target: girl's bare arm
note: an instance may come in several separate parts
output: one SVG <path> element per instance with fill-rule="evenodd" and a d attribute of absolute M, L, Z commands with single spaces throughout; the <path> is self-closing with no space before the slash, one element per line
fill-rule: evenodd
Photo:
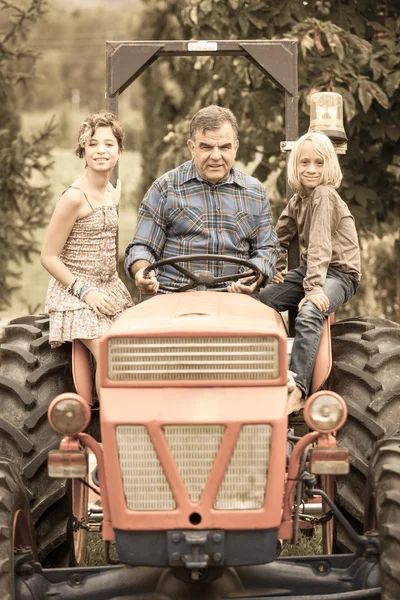
<path fill-rule="evenodd" d="M 70 270 L 64 265 L 59 256 L 62 251 L 76 220 L 84 216 L 82 194 L 79 190 L 67 190 L 58 202 L 51 218 L 45 237 L 41 253 L 41 264 L 49 273 L 63 285 L 67 287 L 73 282 L 74 276 Z"/>
<path fill-rule="evenodd" d="M 41 263 L 48 272 L 63 285 L 67 287 L 71 285 L 75 280 L 75 276 L 64 264 L 59 257 L 64 247 L 70 233 L 77 219 L 81 218 L 87 214 L 87 207 L 82 198 L 82 193 L 78 190 L 67 190 L 58 203 L 51 218 L 45 238 L 41 254 Z M 115 314 L 116 308 L 115 304 L 105 293 L 101 292 L 94 288 L 90 288 L 87 292 L 84 298 L 84 302 L 98 315 L 106 314 L 110 316 Z"/>

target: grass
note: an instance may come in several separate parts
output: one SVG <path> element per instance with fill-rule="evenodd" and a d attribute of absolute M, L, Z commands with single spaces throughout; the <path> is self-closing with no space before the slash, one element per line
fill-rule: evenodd
<path fill-rule="evenodd" d="M 293 545 L 289 542 L 284 541 L 281 556 L 296 556 L 317 555 L 322 554 L 322 527 L 316 527 L 314 535 L 311 536 L 300 534 L 297 543 Z"/>
<path fill-rule="evenodd" d="M 88 533 L 86 554 L 84 562 L 86 566 L 102 566 L 107 564 L 105 557 L 104 542 L 102 541 L 101 534 L 90 532 L 92 533 Z M 111 558 L 116 559 L 118 558 L 116 550 L 115 543 L 111 543 L 110 552 Z"/>

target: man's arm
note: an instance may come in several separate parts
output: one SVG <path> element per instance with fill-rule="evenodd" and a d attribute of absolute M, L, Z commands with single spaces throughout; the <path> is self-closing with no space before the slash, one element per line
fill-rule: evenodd
<path fill-rule="evenodd" d="M 130 272 L 135 281 L 137 287 L 142 293 L 147 294 L 156 294 L 159 288 L 159 283 L 156 278 L 154 270 L 148 272 L 145 276 L 143 273 L 144 269 L 152 264 L 145 260 L 138 260 L 133 263 L 130 268 Z"/>
<path fill-rule="evenodd" d="M 249 240 L 249 259 L 253 263 L 261 270 L 262 274 L 257 281 L 250 285 L 246 284 L 246 279 L 242 279 L 232 283 L 227 289 L 232 293 L 252 294 L 265 280 L 270 281 L 275 273 L 275 264 L 279 254 L 279 245 L 277 236 L 272 221 L 272 216 L 269 203 L 264 186 L 260 185 L 260 191 L 262 207 L 259 219 L 259 225 L 256 229 L 254 235 Z"/>
<path fill-rule="evenodd" d="M 139 270 L 140 271 L 144 269 L 151 264 L 151 263 L 146 260 L 137 260 L 131 265 L 130 270 L 131 275 L 134 279 Z"/>
<path fill-rule="evenodd" d="M 164 211 L 164 196 L 159 185 L 156 181 L 146 194 L 140 206 L 136 225 L 132 241 L 128 246 L 125 253 L 125 271 L 129 277 L 134 278 L 137 286 L 143 293 L 155 293 L 158 289 L 159 285 L 153 272 L 148 273 L 146 277 L 143 277 L 143 269 L 159 258 L 166 240 L 166 227 Z"/>
<path fill-rule="evenodd" d="M 264 186 L 260 187 L 262 207 L 259 219 L 259 227 L 256 229 L 255 236 L 249 240 L 250 250 L 250 260 L 259 267 L 267 280 L 271 280 L 275 273 L 275 267 L 279 254 L 279 244 L 277 234 L 273 225 L 270 206 Z"/>
<path fill-rule="evenodd" d="M 291 242 L 297 231 L 296 221 L 293 212 L 293 206 L 294 197 L 292 197 L 282 212 L 276 224 L 276 231 L 280 246 L 280 253 L 276 265 L 277 271 L 285 270 L 287 266 L 287 252 Z"/>

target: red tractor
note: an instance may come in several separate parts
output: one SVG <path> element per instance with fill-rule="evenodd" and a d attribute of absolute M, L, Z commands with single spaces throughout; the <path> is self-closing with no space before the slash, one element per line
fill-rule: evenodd
<path fill-rule="evenodd" d="M 1 412 L 0 431 L 0 597 L 5 600 L 153 598 L 158 600 L 279 598 L 325 600 L 400 599 L 400 573 L 397 562 L 400 551 L 400 459 L 398 370 L 400 325 L 379 319 L 359 318 L 325 325 L 313 378 L 313 391 L 304 408 L 305 433 L 301 435 L 288 426 L 288 336 L 280 315 L 249 296 L 206 291 L 215 283 L 213 273 L 193 273 L 193 291 L 161 295 L 127 310 L 101 340 L 100 372 L 101 376 L 100 407 L 92 405 L 92 365 L 86 348 L 79 342 L 53 350 L 49 348 L 46 317 L 17 318 L 6 327 L 0 367 Z M 115 98 L 144 68 L 162 53 L 216 52 L 245 54 L 285 88 L 288 123 L 297 85 L 274 72 L 278 57 L 281 70 L 296 59 L 296 42 L 286 40 L 270 42 L 202 42 L 167 42 L 117 43 L 109 45 L 108 107 L 116 111 Z M 295 541 L 299 530 L 311 531 L 319 523 L 323 529 L 324 555 L 284 558 L 278 556 L 282 540 Z M 87 530 L 101 530 L 108 567 L 80 566 Z M 89 488 L 100 491 L 101 503 L 88 507 Z M 192 256 L 174 258 L 174 263 L 190 263 Z M 115 541 L 118 559 L 111 557 L 110 544 Z M 89 458 L 95 457 L 96 469 L 88 468 Z M 209 260 L 231 260 L 227 257 L 208 256 Z"/>

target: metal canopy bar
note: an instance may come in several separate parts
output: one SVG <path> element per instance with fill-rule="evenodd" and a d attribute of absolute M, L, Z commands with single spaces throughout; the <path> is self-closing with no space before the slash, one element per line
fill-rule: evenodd
<path fill-rule="evenodd" d="M 111 97 L 121 93 L 155 61 L 158 53 L 163 47 L 163 43 L 139 44 L 139 45 L 128 42 L 120 42 L 116 48 L 109 55 L 111 61 L 110 82 L 110 93 Z M 116 44 L 116 42 L 107 43 L 107 53 L 111 44 Z"/>
<path fill-rule="evenodd" d="M 292 96 L 297 96 L 297 45 L 295 40 L 264 40 L 226 41 L 218 40 L 206 42 L 186 41 L 154 41 L 150 42 L 120 41 L 107 42 L 107 66 L 109 71 L 107 97 L 113 97 L 123 91 L 151 64 L 159 57 L 182 56 L 244 56 L 264 74 L 271 79 Z"/>
<path fill-rule="evenodd" d="M 298 93 L 297 70 L 297 44 L 295 40 L 283 39 L 279 40 L 222 40 L 200 41 L 193 40 L 185 41 L 114 41 L 106 42 L 106 108 L 118 116 L 118 96 L 159 57 L 184 56 L 244 56 L 266 76 L 278 85 L 285 93 L 285 132 L 286 142 L 298 139 Z M 297 235 L 291 242 L 288 255 L 289 270 L 300 264 L 299 242 Z M 290 332 L 294 335 L 294 315 L 289 314 Z M 286 195 L 289 200 L 292 193 L 287 184 Z M 117 175 L 117 169 L 114 169 L 114 180 Z"/>
<path fill-rule="evenodd" d="M 297 60 L 297 41 L 289 40 L 284 41 L 271 41 L 267 43 L 259 44 L 256 42 L 246 42 L 241 44 L 247 54 L 247 58 L 266 75 L 292 96 L 295 96 L 297 91 Z"/>

